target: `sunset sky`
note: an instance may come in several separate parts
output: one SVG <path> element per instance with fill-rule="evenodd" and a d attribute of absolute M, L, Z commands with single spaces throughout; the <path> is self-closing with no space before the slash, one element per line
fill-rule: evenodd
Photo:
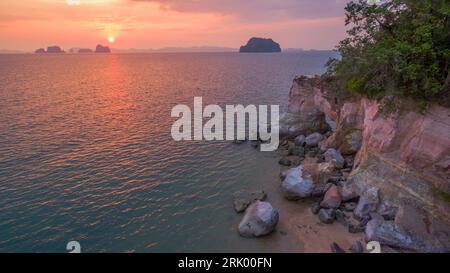
<path fill-rule="evenodd" d="M 270 37 L 280 43 L 283 48 L 331 49 L 345 36 L 344 13 L 345 0 L 19 0 L 0 0 L 0 49 L 32 50 L 49 45 L 59 45 L 66 49 L 73 47 L 94 47 L 97 43 L 108 44 L 114 48 L 158 48 L 170 46 L 182 47 L 199 46 L 220 46 L 237 48 L 253 36 L 262 37 Z"/>

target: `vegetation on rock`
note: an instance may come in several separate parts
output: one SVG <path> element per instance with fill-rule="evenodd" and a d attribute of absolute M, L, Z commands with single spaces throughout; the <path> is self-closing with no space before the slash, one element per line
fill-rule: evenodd
<path fill-rule="evenodd" d="M 339 90 L 356 94 L 362 94 L 374 99 L 382 100 L 393 110 L 397 110 L 401 101 L 406 98 L 412 98 L 421 109 L 425 109 L 429 102 L 438 102 L 445 106 L 450 106 L 450 0 L 394 0 L 366 1 L 360 0 L 348 3 L 346 7 L 346 25 L 350 25 L 347 38 L 341 41 L 337 49 L 341 55 L 341 59 L 329 59 L 327 74 L 332 77 Z"/>

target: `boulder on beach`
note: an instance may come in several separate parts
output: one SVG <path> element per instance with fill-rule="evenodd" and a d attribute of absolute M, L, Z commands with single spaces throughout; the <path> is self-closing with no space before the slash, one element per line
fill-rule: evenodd
<path fill-rule="evenodd" d="M 240 51 L 242 53 L 264 53 L 281 52 L 281 48 L 279 44 L 275 42 L 271 39 L 260 38 L 256 38 L 254 37 L 249 40 L 245 46 L 241 46 Z"/>
<path fill-rule="evenodd" d="M 314 164 L 303 164 L 298 167 L 291 169 L 284 173 L 285 177 L 281 185 L 284 192 L 285 197 L 289 200 L 293 200 L 293 201 L 311 197 L 323 196 L 328 188 L 327 186 L 327 182 L 332 169 L 328 163 Z"/>
<path fill-rule="evenodd" d="M 342 202 L 340 195 L 338 191 L 338 188 L 334 185 L 332 185 L 327 191 L 325 195 L 323 200 L 320 205 L 324 208 L 338 208 L 341 204 L 341 200 Z"/>
<path fill-rule="evenodd" d="M 260 237 L 269 234 L 274 231 L 279 219 L 279 214 L 277 210 L 273 208 L 271 204 L 267 202 L 257 201 L 248 207 L 242 220 L 239 225 L 238 230 L 240 235 L 244 237 L 250 238 L 255 237 Z"/>
<path fill-rule="evenodd" d="M 306 173 L 302 170 L 302 166 L 291 169 L 285 174 L 286 176 L 282 183 L 282 188 L 284 192 L 285 197 L 289 200 L 298 200 L 303 198 L 307 198 L 311 196 L 314 188 L 314 185 L 311 174 Z"/>
<path fill-rule="evenodd" d="M 260 190 L 251 192 L 242 191 L 236 192 L 233 196 L 234 200 L 233 201 L 235 211 L 239 213 L 245 211 L 250 204 L 258 200 L 262 201 L 266 198 L 266 194 L 263 190 Z"/>
<path fill-rule="evenodd" d="M 99 44 L 99 45 L 96 46 L 95 53 L 111 53 L 111 51 L 109 47 L 105 46 L 103 46 Z"/>

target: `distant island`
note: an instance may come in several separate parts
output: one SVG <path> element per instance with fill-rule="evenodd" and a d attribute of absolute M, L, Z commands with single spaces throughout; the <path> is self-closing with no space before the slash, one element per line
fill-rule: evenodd
<path fill-rule="evenodd" d="M 216 53 L 235 52 L 239 49 L 234 48 L 215 46 L 194 46 L 192 47 L 176 47 L 150 48 L 140 48 L 120 49 L 115 48 L 111 50 L 116 53 Z"/>
<path fill-rule="evenodd" d="M 98 44 L 95 49 L 95 51 L 91 49 L 87 48 L 73 48 L 69 50 L 69 53 L 76 53 L 74 52 L 81 53 L 111 53 L 111 49 L 107 46 L 105 46 Z M 66 52 L 60 48 L 62 47 L 56 46 L 49 46 L 46 51 L 44 48 L 40 48 L 34 51 L 35 54 L 56 53 L 64 53 Z"/>
<path fill-rule="evenodd" d="M 273 39 L 260 38 L 252 37 L 245 46 L 241 46 L 239 52 L 244 53 L 267 53 L 280 52 L 282 51 L 280 45 L 272 40 Z"/>
<path fill-rule="evenodd" d="M 56 46 L 51 46 L 47 47 L 47 50 L 43 49 L 45 48 L 40 48 L 35 51 L 35 53 L 39 54 L 44 53 L 66 53 L 60 48 L 62 47 Z"/>
<path fill-rule="evenodd" d="M 88 48 L 81 48 L 80 50 L 79 48 L 77 52 L 80 53 L 93 53 L 93 50 Z"/>
<path fill-rule="evenodd" d="M 99 44 L 99 45 L 96 46 L 95 53 L 111 53 L 111 49 L 109 47 L 105 46 L 103 46 Z"/>

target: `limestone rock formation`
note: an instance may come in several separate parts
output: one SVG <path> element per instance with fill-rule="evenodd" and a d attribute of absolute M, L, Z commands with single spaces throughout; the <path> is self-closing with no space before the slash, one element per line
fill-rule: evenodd
<path fill-rule="evenodd" d="M 46 53 L 64 53 L 64 51 L 58 46 L 49 46 L 47 49 Z"/>
<path fill-rule="evenodd" d="M 315 133 L 324 133 L 330 130 L 330 126 L 326 123 L 326 115 L 321 109 L 316 106 L 315 97 L 316 93 L 321 92 L 317 88 L 314 78 L 310 78 L 303 76 L 295 79 L 289 95 L 289 100 L 288 111 L 281 116 L 280 121 L 280 137 L 284 137 L 295 138 L 300 135 L 309 135 Z"/>
<path fill-rule="evenodd" d="M 251 38 L 245 46 L 241 46 L 240 51 L 242 53 L 266 53 L 281 52 L 281 48 L 279 44 L 275 42 L 271 39 L 259 38 L 254 38 Z"/>
<path fill-rule="evenodd" d="M 111 51 L 109 47 L 100 45 L 97 45 L 95 51 L 95 53 L 111 53 Z"/>

